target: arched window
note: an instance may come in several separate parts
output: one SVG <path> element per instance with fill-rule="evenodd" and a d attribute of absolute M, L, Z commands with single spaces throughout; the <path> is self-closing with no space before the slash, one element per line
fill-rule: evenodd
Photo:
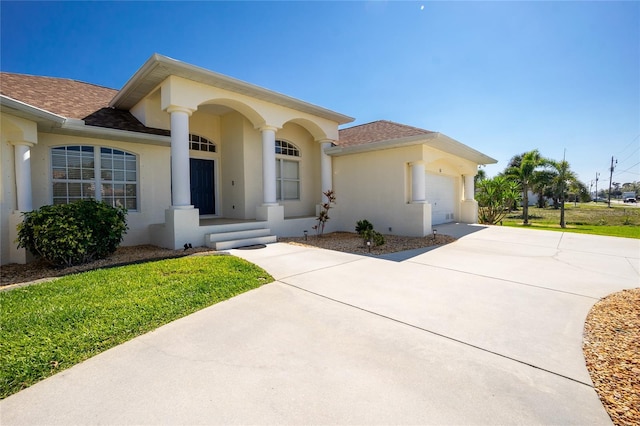
<path fill-rule="evenodd" d="M 123 207 L 133 211 L 137 210 L 138 186 L 137 155 L 109 147 L 79 146 L 52 147 L 51 151 L 53 204 L 65 204 L 84 199 L 94 199 L 105 202 L 113 206 Z"/>
<path fill-rule="evenodd" d="M 291 156 L 300 157 L 300 152 L 298 148 L 293 144 L 283 140 L 275 140 L 275 150 L 276 154 L 286 155 Z"/>
<path fill-rule="evenodd" d="M 201 136 L 193 134 L 190 134 L 189 137 L 190 145 L 190 149 L 192 150 L 208 152 L 216 152 L 216 145 L 211 141 Z"/>
<path fill-rule="evenodd" d="M 300 200 L 300 184 L 299 161 L 298 159 L 277 158 L 276 159 L 276 190 L 277 200 Z M 277 156 L 286 157 L 300 157 L 300 150 L 293 144 L 283 140 L 275 140 L 275 151 Z"/>

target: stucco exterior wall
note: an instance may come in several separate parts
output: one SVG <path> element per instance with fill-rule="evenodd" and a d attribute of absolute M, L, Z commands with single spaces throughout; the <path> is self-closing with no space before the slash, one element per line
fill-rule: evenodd
<path fill-rule="evenodd" d="M 130 211 L 127 215 L 128 231 L 124 238 L 122 245 L 134 245 L 150 243 L 148 228 L 150 224 L 164 222 L 164 210 L 171 205 L 170 194 L 170 171 L 169 148 L 144 144 L 138 144 L 91 138 L 41 133 L 38 145 L 32 148 L 31 167 L 32 171 L 33 203 L 34 209 L 52 203 L 51 162 L 51 148 L 56 146 L 71 145 L 86 145 L 119 149 L 137 155 L 138 169 L 138 211 Z"/>
<path fill-rule="evenodd" d="M 219 186 L 221 202 L 221 212 L 224 217 L 236 219 L 247 219 L 246 213 L 245 192 L 246 182 L 244 168 L 244 154 L 245 148 L 243 139 L 245 120 L 240 113 L 234 112 L 222 116 L 220 120 L 221 124 L 221 147 L 220 152 L 223 159 L 220 163 L 221 179 Z"/>
<path fill-rule="evenodd" d="M 14 147 L 9 143 L 9 139 L 3 130 L 0 141 L 1 145 L 0 158 L 0 188 L 2 192 L 0 195 L 0 241 L 2 241 L 0 255 L 0 262 L 3 264 L 8 262 L 9 256 L 9 246 L 14 242 L 9 240 L 9 218 L 13 211 L 17 208 L 16 199 L 16 188 L 14 162 Z"/>
<path fill-rule="evenodd" d="M 336 193 L 335 213 L 329 216 L 336 219 L 338 229 L 353 232 L 358 220 L 367 219 L 373 224 L 375 229 L 382 233 L 392 233 L 400 235 L 416 235 L 419 231 L 414 207 L 410 203 L 410 175 L 409 163 L 422 158 L 422 146 L 416 145 L 406 147 L 339 156 L 333 157 L 334 189 Z"/>

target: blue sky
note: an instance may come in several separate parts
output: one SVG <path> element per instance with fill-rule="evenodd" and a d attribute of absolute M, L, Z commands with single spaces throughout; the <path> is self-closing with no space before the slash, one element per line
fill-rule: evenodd
<path fill-rule="evenodd" d="M 612 181 L 621 183 L 640 180 L 640 2 L 515 1 L 505 2 L 412 2 L 0 2 L 2 71 L 70 78 L 120 89 L 136 70 L 155 52 L 227 75 L 355 117 L 358 124 L 385 119 L 444 133 L 500 161 L 487 169 L 489 176 L 503 170 L 511 156 L 536 148 L 545 156 L 560 160 L 566 147 L 566 159 L 587 185 L 600 173 L 599 187 L 608 184 L 611 156 L 619 160 Z"/>

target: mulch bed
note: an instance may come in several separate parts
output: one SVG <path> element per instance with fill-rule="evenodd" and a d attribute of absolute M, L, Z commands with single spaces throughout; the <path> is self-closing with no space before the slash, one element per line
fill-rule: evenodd
<path fill-rule="evenodd" d="M 298 245 L 315 247 L 357 254 L 366 254 L 379 255 L 414 249 L 444 245 L 457 240 L 449 235 L 441 235 L 422 237 L 408 237 L 392 235 L 384 235 L 385 240 L 385 244 L 378 246 L 372 246 L 369 248 L 358 234 L 346 232 L 334 232 L 319 236 L 317 235 L 309 235 L 305 241 L 305 237 L 287 237 L 278 239 L 279 242 L 285 242 Z"/>
<path fill-rule="evenodd" d="M 584 330 L 583 350 L 590 375 L 600 399 L 615 425 L 620 426 L 640 425 L 640 287 L 612 294 L 595 304 L 588 315 Z"/>

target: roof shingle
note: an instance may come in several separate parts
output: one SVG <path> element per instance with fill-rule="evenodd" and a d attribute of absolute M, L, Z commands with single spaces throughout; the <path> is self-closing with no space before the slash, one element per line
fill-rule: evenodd
<path fill-rule="evenodd" d="M 377 142 L 400 139 L 408 137 L 433 134 L 434 132 L 385 120 L 377 121 L 339 130 L 339 140 L 335 143 L 339 146 L 354 146 Z"/>
<path fill-rule="evenodd" d="M 116 94 L 117 90 L 78 81 L 67 79 L 0 72 L 0 93 L 6 96 L 47 111 L 67 118 L 82 119 L 102 108 L 107 107 L 110 101 Z"/>
<path fill-rule="evenodd" d="M 118 92 L 117 90 L 78 81 L 67 79 L 0 72 L 0 93 L 6 96 L 27 104 L 67 118 L 85 120 L 85 125 L 166 136 L 171 135 L 169 130 L 146 127 L 128 111 L 115 109 L 108 106 L 109 102 Z"/>

